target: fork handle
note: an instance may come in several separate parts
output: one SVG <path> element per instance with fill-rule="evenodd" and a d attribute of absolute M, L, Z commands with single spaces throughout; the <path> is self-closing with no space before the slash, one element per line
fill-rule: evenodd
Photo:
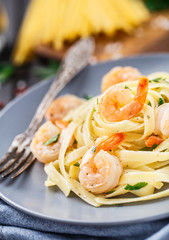
<path fill-rule="evenodd" d="M 49 89 L 42 100 L 42 101 L 37 109 L 33 118 L 25 133 L 30 136 L 31 135 L 32 136 L 38 128 L 39 127 L 46 112 L 51 103 L 57 95 L 73 77 L 85 67 L 88 63 L 89 58 L 93 52 L 94 48 L 94 43 L 92 38 L 88 38 L 86 39 L 80 40 L 70 48 L 70 49 L 66 55 L 60 67 L 57 75 L 50 87 Z"/>

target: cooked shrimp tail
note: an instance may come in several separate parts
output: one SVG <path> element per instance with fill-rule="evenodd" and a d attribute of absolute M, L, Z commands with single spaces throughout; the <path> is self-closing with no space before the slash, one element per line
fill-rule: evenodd
<path fill-rule="evenodd" d="M 60 120 L 59 119 L 55 121 L 56 126 L 60 128 L 61 130 L 66 128 L 67 126 L 68 128 L 69 122 L 68 121 Z"/>
<path fill-rule="evenodd" d="M 156 144 L 157 145 L 158 145 L 162 143 L 163 141 L 163 140 L 160 136 L 156 136 L 152 135 L 153 136 L 149 136 L 145 139 L 145 143 L 147 147 L 154 147 L 152 146 Z"/>
<path fill-rule="evenodd" d="M 144 76 L 140 78 L 134 99 L 132 99 L 132 95 L 129 89 L 125 89 L 125 87 L 117 85 L 116 85 L 109 90 L 102 96 L 100 104 L 100 109 L 101 117 L 106 120 L 112 122 L 116 122 L 124 120 L 128 120 L 137 115 L 142 109 L 146 100 L 148 91 L 148 84 L 149 82 L 147 77 Z"/>
<path fill-rule="evenodd" d="M 118 144 L 124 140 L 124 134 L 122 133 L 118 133 L 116 134 L 115 134 L 109 137 L 105 140 L 97 145 L 96 147 L 96 151 L 98 151 L 102 149 L 102 150 L 107 151 L 111 150 L 117 146 Z"/>
<path fill-rule="evenodd" d="M 147 77 L 146 76 L 142 76 L 139 82 L 136 93 L 134 99 L 139 105 L 140 107 L 140 111 L 138 110 L 139 111 L 138 114 L 140 112 L 143 107 L 147 97 L 148 89 L 148 84 L 149 82 Z"/>

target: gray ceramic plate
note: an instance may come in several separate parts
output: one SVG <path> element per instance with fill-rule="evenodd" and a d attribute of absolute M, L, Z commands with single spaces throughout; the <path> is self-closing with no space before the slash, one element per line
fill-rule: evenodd
<path fill-rule="evenodd" d="M 36 162 L 29 170 L 17 178 L 13 182 L 9 178 L 4 180 L 0 179 L 1 198 L 13 206 L 27 213 L 48 219 L 53 219 L 59 222 L 66 222 L 80 224 L 116 224 L 146 221 L 153 219 L 159 219 L 169 216 L 169 198 L 165 198 L 136 204 L 128 204 L 121 206 L 105 206 L 98 208 L 93 207 L 87 204 L 73 194 L 67 198 L 55 187 L 47 188 L 43 185 L 46 178 L 43 168 L 43 165 L 38 162 Z M 120 65 L 137 67 L 143 74 L 148 74 L 155 71 L 169 71 L 169 55 L 148 55 L 150 56 L 145 56 L 123 59 L 116 61 L 108 62 L 88 67 L 72 80 L 72 81 L 60 94 L 71 93 L 82 97 L 85 94 L 97 95 L 100 91 L 100 84 L 102 76 L 114 66 Z M 52 80 L 48 81 L 44 81 L 32 88 L 28 93 L 23 96 L 18 98 L 9 104 L 2 112 L 0 116 L 0 159 L 7 150 L 12 140 L 16 134 L 24 131 L 27 127 L 37 107 L 48 88 Z"/>

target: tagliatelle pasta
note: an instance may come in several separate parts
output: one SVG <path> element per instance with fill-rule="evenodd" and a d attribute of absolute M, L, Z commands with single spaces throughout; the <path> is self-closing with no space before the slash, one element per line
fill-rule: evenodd
<path fill-rule="evenodd" d="M 109 122 L 102 115 L 100 109 L 100 105 L 104 96 L 108 93 L 109 89 L 100 95 L 82 103 L 81 105 L 66 115 L 63 120 L 71 122 L 65 130 L 65 136 L 61 144 L 58 158 L 51 162 L 45 164 L 45 171 L 47 175 L 46 186 L 50 186 L 57 185 L 67 197 L 71 191 L 72 191 L 83 200 L 92 205 L 97 207 L 103 204 L 109 205 L 150 200 L 167 196 L 169 196 L 169 190 L 168 186 L 169 180 L 169 139 L 167 135 L 167 131 L 169 125 L 164 126 L 160 125 L 164 117 L 169 123 L 169 118 L 167 119 L 168 109 L 166 104 L 169 102 L 169 73 L 158 72 L 148 76 L 149 81 L 148 92 L 146 96 L 146 100 L 140 112 L 132 118 L 120 121 Z M 117 134 L 123 134 L 122 140 L 116 146 L 111 149 L 106 150 L 108 154 L 103 156 L 113 157 L 115 161 L 119 161 L 122 167 L 122 171 L 117 184 L 111 190 L 98 193 L 90 191 L 88 187 L 83 186 L 79 173 L 82 169 L 85 155 L 89 152 L 95 156 L 99 153 L 102 159 L 105 149 L 99 151 L 96 146 L 101 146 L 112 136 L 121 136 Z M 116 84 L 115 86 L 123 86 L 123 88 L 129 90 L 133 99 L 136 94 L 139 80 L 127 81 Z M 146 145 L 146 139 L 151 136 L 158 136 L 161 138 L 162 143 L 148 147 Z M 97 175 L 97 167 L 93 159 L 93 170 Z M 114 169 L 114 178 L 118 177 Z M 159 116 L 160 113 L 161 119 L 157 125 Z M 162 133 L 158 132 L 160 128 Z M 115 169 L 117 165 L 112 168 Z"/>

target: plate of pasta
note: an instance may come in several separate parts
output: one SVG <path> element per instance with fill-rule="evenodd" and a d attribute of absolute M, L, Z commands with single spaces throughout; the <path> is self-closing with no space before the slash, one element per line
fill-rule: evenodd
<path fill-rule="evenodd" d="M 9 178 L 0 180 L 1 198 L 21 210 L 44 218 L 67 222 L 83 224 L 116 224 L 157 219 L 169 216 L 168 206 L 169 202 L 169 68 L 169 55 L 151 55 L 129 58 L 97 64 L 86 68 L 75 77 L 53 102 L 46 113 L 44 121 L 33 137 L 31 144 L 31 150 L 37 161 L 29 170 L 21 175 L 11 184 Z M 0 131 L 0 154 L 5 153 L 13 137 L 27 127 L 37 107 L 50 84 L 52 80 L 47 80 L 31 88 L 29 92 L 10 103 L 2 113 L 0 117 L 0 123 L 2 127 Z"/>

